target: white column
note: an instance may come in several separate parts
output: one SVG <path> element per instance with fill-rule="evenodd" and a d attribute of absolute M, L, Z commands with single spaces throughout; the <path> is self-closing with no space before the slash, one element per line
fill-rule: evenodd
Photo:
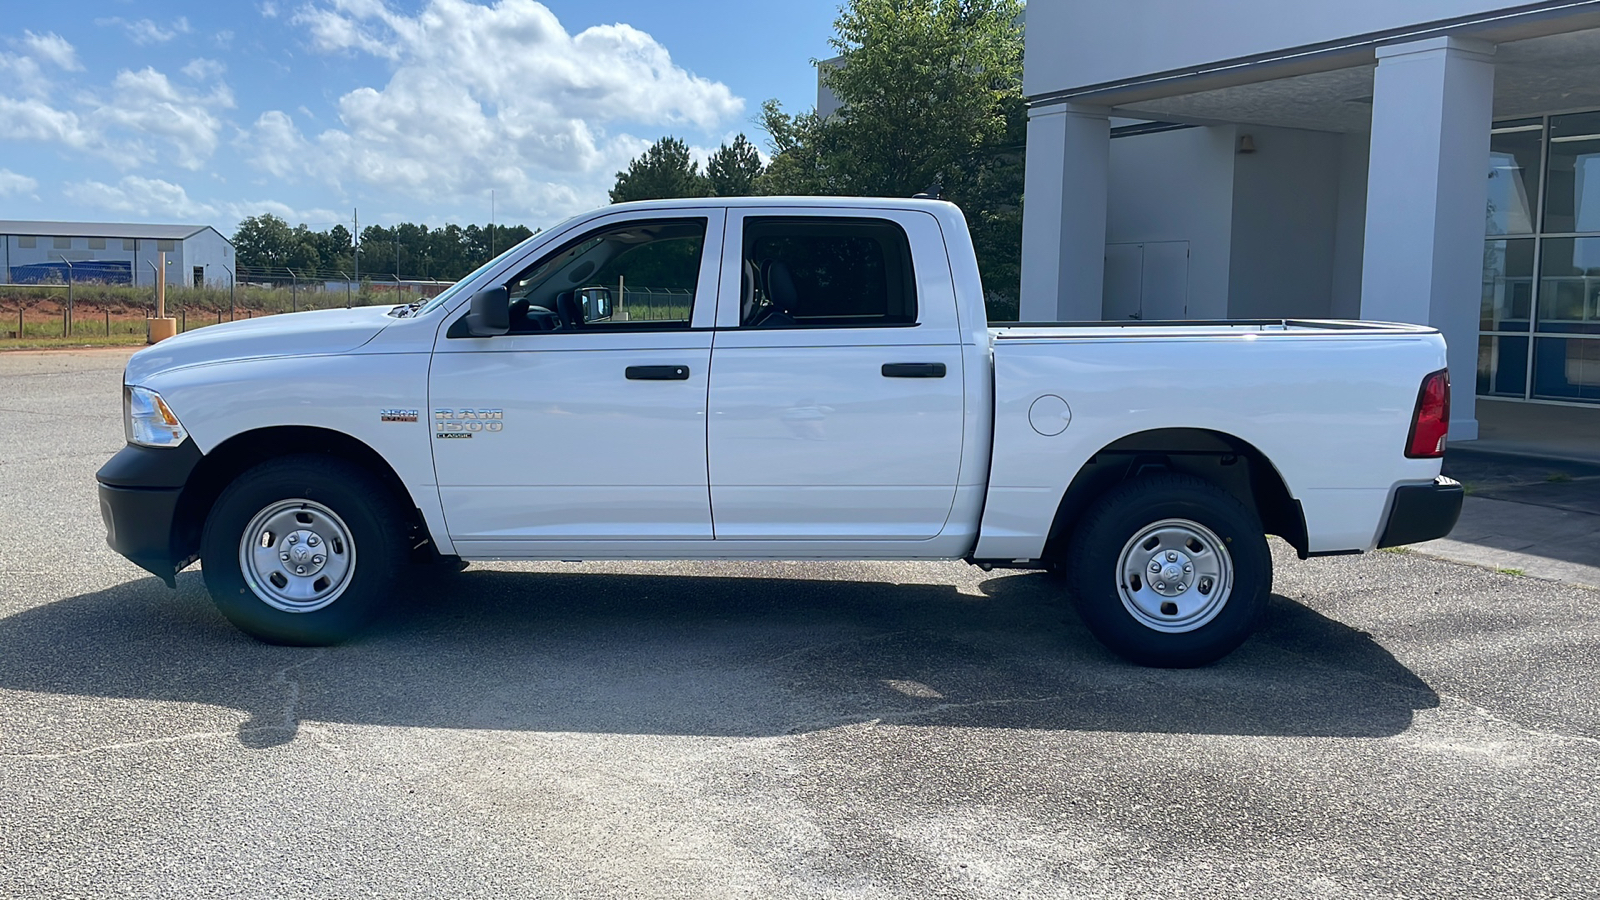
<path fill-rule="evenodd" d="M 1071 321 L 1100 320 L 1102 313 L 1110 134 L 1109 117 L 1106 109 L 1059 104 L 1029 111 L 1022 250 L 1020 318 L 1024 321 Z"/>
<path fill-rule="evenodd" d="M 1444 37 L 1379 48 L 1373 105 L 1361 306 L 1362 318 L 1432 325 L 1440 329 L 1448 342 L 1452 387 L 1452 440 L 1476 440 L 1475 396 L 1479 312 L 1485 236 L 1486 178 L 1494 89 L 1493 45 L 1474 41 Z"/>

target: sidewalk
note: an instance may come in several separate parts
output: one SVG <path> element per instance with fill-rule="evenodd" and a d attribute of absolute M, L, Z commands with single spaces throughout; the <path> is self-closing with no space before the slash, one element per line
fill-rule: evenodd
<path fill-rule="evenodd" d="M 1431 556 L 1600 589 L 1600 465 L 1570 461 L 1553 461 L 1452 448 L 1445 462 L 1445 474 L 1462 482 L 1468 490 L 1460 522 L 1449 537 L 1412 546 L 1414 551 Z"/>

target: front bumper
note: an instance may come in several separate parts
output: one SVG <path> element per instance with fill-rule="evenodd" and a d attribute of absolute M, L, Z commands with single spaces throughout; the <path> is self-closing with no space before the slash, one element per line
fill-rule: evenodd
<path fill-rule="evenodd" d="M 172 528 L 182 489 L 147 489 L 114 487 L 101 482 L 99 486 L 100 511 L 107 528 L 107 542 L 110 547 L 140 567 L 161 578 L 170 587 L 175 587 L 176 562 L 172 548 Z"/>
<path fill-rule="evenodd" d="M 1452 479 L 1440 476 L 1432 484 L 1404 485 L 1396 489 L 1386 525 L 1378 544 L 1380 548 L 1412 544 L 1444 537 L 1454 528 L 1460 516 L 1464 499 L 1463 486 Z"/>
<path fill-rule="evenodd" d="M 103 466 L 97 474 L 101 515 L 107 529 L 107 543 L 114 550 L 174 588 L 178 561 L 174 545 L 174 526 L 181 497 L 189 476 L 203 456 L 191 440 L 175 448 L 152 448 L 128 445 Z"/>

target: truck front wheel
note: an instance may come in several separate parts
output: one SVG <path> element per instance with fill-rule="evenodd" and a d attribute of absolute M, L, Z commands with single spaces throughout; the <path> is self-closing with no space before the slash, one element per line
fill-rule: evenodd
<path fill-rule="evenodd" d="M 1161 474 L 1130 480 L 1102 497 L 1076 530 L 1069 552 L 1069 576 L 1079 614 L 1096 638 L 1118 655 L 1143 666 L 1190 667 L 1210 664 L 1236 649 L 1254 632 L 1271 591 L 1271 557 L 1259 518 L 1236 498 L 1210 482 L 1183 474 Z"/>
<path fill-rule="evenodd" d="M 398 575 L 407 569 L 403 511 L 387 486 L 365 470 L 338 458 L 304 455 L 270 460 L 244 472 L 219 496 L 208 517 L 201 541 L 203 576 L 216 607 L 239 629 L 267 643 L 316 647 L 340 642 L 354 635 L 394 590 Z"/>

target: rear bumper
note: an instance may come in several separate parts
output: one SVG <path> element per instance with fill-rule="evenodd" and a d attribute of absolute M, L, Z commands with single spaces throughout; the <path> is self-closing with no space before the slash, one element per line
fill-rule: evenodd
<path fill-rule="evenodd" d="M 171 587 L 175 587 L 175 575 L 179 566 L 174 546 L 174 525 L 180 499 L 189 476 L 203 456 L 191 440 L 175 448 L 152 448 L 128 445 L 103 466 L 97 475 L 101 515 L 107 529 L 107 542 L 110 547 L 137 565 L 159 577 Z"/>
<path fill-rule="evenodd" d="M 1464 491 L 1461 484 L 1451 479 L 1440 476 L 1432 484 L 1404 485 L 1396 489 L 1386 525 L 1378 544 L 1380 548 L 1412 544 L 1444 537 L 1454 528 L 1460 516 L 1464 498 Z"/>

